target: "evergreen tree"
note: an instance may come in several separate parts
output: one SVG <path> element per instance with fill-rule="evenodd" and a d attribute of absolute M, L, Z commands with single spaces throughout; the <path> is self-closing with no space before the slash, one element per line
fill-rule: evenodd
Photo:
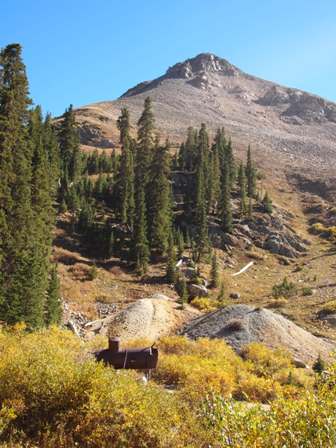
<path fill-rule="evenodd" d="M 71 104 L 63 115 L 59 131 L 60 156 L 61 160 L 61 200 L 66 197 L 70 187 L 72 184 L 78 181 L 82 169 L 81 164 L 81 158 L 79 144 L 79 139 L 78 130 L 76 126 L 73 109 Z"/>
<path fill-rule="evenodd" d="M 183 254 L 185 246 L 183 233 L 182 233 L 180 229 L 177 232 L 176 239 L 178 251 L 178 258 L 181 258 Z"/>
<path fill-rule="evenodd" d="M 31 172 L 32 172 L 31 183 L 31 204 L 33 215 L 33 219 L 32 234 L 34 242 L 34 257 L 35 275 L 39 278 L 35 283 L 35 287 L 30 296 L 30 300 L 26 300 L 26 320 L 30 322 L 32 326 L 40 326 L 43 324 L 44 306 L 43 300 L 44 294 L 48 286 L 49 261 L 52 239 L 51 234 L 55 219 L 55 215 L 53 207 L 53 203 L 55 191 L 54 178 L 44 135 L 46 130 L 43 121 L 40 107 L 36 107 L 31 114 L 29 126 L 29 134 L 32 151 Z"/>
<path fill-rule="evenodd" d="M 251 220 L 253 216 L 253 208 L 252 199 L 253 198 L 249 197 L 248 208 L 248 218 Z"/>
<path fill-rule="evenodd" d="M 248 195 L 250 198 L 254 198 L 256 194 L 256 171 L 252 161 L 251 150 L 250 144 L 248 147 L 247 156 L 246 172 L 247 182 L 247 191 Z"/>
<path fill-rule="evenodd" d="M 197 240 L 198 258 L 205 254 L 208 249 L 208 230 L 207 213 L 207 209 L 205 197 L 205 190 L 204 173 L 202 165 L 199 165 L 197 173 L 197 177 L 196 190 L 197 194 L 196 199 L 196 204 L 195 208 L 197 232 Z"/>
<path fill-rule="evenodd" d="M 152 110 L 151 99 L 147 97 L 144 103 L 144 109 L 142 114 L 138 122 L 138 136 L 137 147 L 136 170 L 136 182 L 145 188 L 146 188 L 148 182 L 150 165 L 152 158 L 153 149 L 154 145 L 154 116 Z"/>
<path fill-rule="evenodd" d="M 320 353 L 318 357 L 312 367 L 315 373 L 320 374 L 322 374 L 324 371 L 326 367 L 324 360 L 322 359 Z"/>
<path fill-rule="evenodd" d="M 113 230 L 110 233 L 110 235 L 108 245 L 108 257 L 110 258 L 114 256 L 115 254 L 115 236 Z"/>
<path fill-rule="evenodd" d="M 222 181 L 222 225 L 224 232 L 230 233 L 233 227 L 232 220 L 231 197 L 230 177 L 228 165 L 224 165 L 224 171 Z"/>
<path fill-rule="evenodd" d="M 182 310 L 188 301 L 189 297 L 188 292 L 186 281 L 184 277 L 178 277 L 175 287 L 177 292 L 179 296 L 179 301 L 181 305 Z"/>
<path fill-rule="evenodd" d="M 230 185 L 231 190 L 235 182 L 236 176 L 236 167 L 234 158 L 233 154 L 232 143 L 231 138 L 226 144 L 224 151 L 224 165 L 228 171 Z"/>
<path fill-rule="evenodd" d="M 130 229 L 133 229 L 134 217 L 134 172 L 133 155 L 131 147 L 131 139 L 129 133 L 130 127 L 128 110 L 124 108 L 118 120 L 118 125 L 120 132 L 120 141 L 122 144 L 122 150 L 119 169 L 118 190 L 119 188 L 120 215 L 122 223 L 129 225 Z"/>
<path fill-rule="evenodd" d="M 149 233 L 151 250 L 161 255 L 165 254 L 168 246 L 168 240 L 171 228 L 171 190 L 169 176 L 170 178 L 169 153 L 169 145 L 168 143 L 163 147 L 159 147 L 155 149 L 153 158 L 150 169 L 150 180 L 148 190 L 148 213 Z"/>
<path fill-rule="evenodd" d="M 119 140 L 122 147 L 125 143 L 125 138 L 130 139 L 129 130 L 130 132 L 130 119 L 129 112 L 127 108 L 123 108 L 122 107 L 120 116 L 118 117 L 117 124 L 120 134 L 120 138 Z"/>
<path fill-rule="evenodd" d="M 166 270 L 166 274 L 167 282 L 171 284 L 174 284 L 176 280 L 176 255 L 174 243 L 173 238 L 171 233 L 170 232 L 168 251 L 167 263 Z"/>
<path fill-rule="evenodd" d="M 41 111 L 37 108 L 32 114 L 29 110 L 28 83 L 24 65 L 21 58 L 21 47 L 17 44 L 11 44 L 1 51 L 0 58 L 0 224 L 0 318 L 11 324 L 20 321 L 25 321 L 31 328 L 43 325 L 44 318 L 43 313 L 47 283 L 48 258 L 50 253 L 51 231 L 53 222 L 52 199 L 55 188 L 52 184 L 51 166 L 45 144 L 47 135 L 42 122 Z"/>
<path fill-rule="evenodd" d="M 272 201 L 268 194 L 268 192 L 266 192 L 262 202 L 263 207 L 265 212 L 272 215 L 273 209 Z"/>
<path fill-rule="evenodd" d="M 147 236 L 146 208 L 144 188 L 139 188 L 136 199 L 136 203 L 137 217 L 134 228 L 133 247 L 134 258 L 136 261 L 136 268 L 139 274 L 144 274 L 147 270 L 149 258 L 149 246 Z"/>
<path fill-rule="evenodd" d="M 57 272 L 57 267 L 58 266 L 54 265 L 51 270 L 48 288 L 47 292 L 46 309 L 45 318 L 45 322 L 47 326 L 54 324 L 59 324 L 61 319 L 62 313 L 61 301 L 60 294 L 60 286 L 58 277 Z"/>
<path fill-rule="evenodd" d="M 247 210 L 247 206 L 246 201 L 247 197 L 246 196 L 246 181 L 245 170 L 242 162 L 239 167 L 238 176 L 238 180 L 240 196 L 240 211 L 242 216 L 246 215 Z"/>
<path fill-rule="evenodd" d="M 213 288 L 217 288 L 219 284 L 219 280 L 218 265 L 217 259 L 216 252 L 214 252 L 211 262 L 211 285 Z"/>
<path fill-rule="evenodd" d="M 209 196 L 208 200 L 209 204 L 209 211 L 216 213 L 220 195 L 220 179 L 221 175 L 220 166 L 220 161 L 217 146 L 213 145 L 210 157 L 210 162 L 211 174 L 209 177 Z"/>

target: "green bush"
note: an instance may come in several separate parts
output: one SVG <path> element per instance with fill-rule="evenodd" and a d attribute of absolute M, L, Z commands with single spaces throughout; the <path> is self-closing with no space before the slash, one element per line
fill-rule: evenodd
<path fill-rule="evenodd" d="M 273 297 L 278 298 L 283 297 L 287 299 L 293 296 L 297 293 L 297 289 L 295 284 L 291 282 L 288 281 L 287 278 L 283 278 L 285 279 L 279 284 L 274 285 L 272 289 L 272 293 Z"/>

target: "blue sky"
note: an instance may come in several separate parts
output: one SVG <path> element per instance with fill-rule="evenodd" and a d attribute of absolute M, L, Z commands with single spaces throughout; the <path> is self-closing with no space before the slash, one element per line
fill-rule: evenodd
<path fill-rule="evenodd" d="M 336 0 L 330 0 L 195 0 L 40 0 L 0 0 L 1 23 L 0 34 L 0 48 L 11 42 L 20 42 L 24 49 L 24 60 L 27 66 L 31 95 L 36 104 L 41 104 L 44 110 L 56 115 L 61 113 L 71 103 L 78 106 L 101 100 L 114 99 L 139 82 L 160 76 L 169 66 L 202 52 L 212 52 L 226 59 L 249 73 L 290 86 L 309 91 L 336 101 Z"/>

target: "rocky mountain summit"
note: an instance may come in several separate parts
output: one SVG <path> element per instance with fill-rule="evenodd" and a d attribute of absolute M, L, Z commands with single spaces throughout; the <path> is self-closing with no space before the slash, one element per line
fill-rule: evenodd
<path fill-rule="evenodd" d="M 76 110 L 76 118 L 79 125 L 82 143 L 90 146 L 106 148 L 118 146 L 118 133 L 116 127 L 116 120 L 122 107 L 128 107 L 134 129 L 143 107 L 144 100 L 148 95 L 152 99 L 157 128 L 163 138 L 169 136 L 172 141 L 182 141 L 189 126 L 197 127 L 204 122 L 211 131 L 223 126 L 238 148 L 244 148 L 251 142 L 257 158 L 263 161 L 276 158 L 278 167 L 292 172 L 294 168 L 298 170 L 303 166 L 312 174 L 317 173 L 327 178 L 335 175 L 336 147 L 336 104 L 301 90 L 286 87 L 247 74 L 224 59 L 209 53 L 202 53 L 195 57 L 169 67 L 165 74 L 155 80 L 143 82 L 125 92 L 119 99 L 87 105 Z"/>

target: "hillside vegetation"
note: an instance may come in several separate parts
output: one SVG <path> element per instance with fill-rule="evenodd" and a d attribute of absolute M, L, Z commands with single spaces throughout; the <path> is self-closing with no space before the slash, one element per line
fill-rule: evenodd
<path fill-rule="evenodd" d="M 28 334 L 20 325 L 9 331 L 3 329 L 0 334 L 0 438 L 3 446 L 22 447 L 127 447 L 249 447 L 253 446 L 270 447 L 287 445 L 293 447 L 333 447 L 336 441 L 335 412 L 335 394 L 332 385 L 335 378 L 334 367 L 324 376 L 307 374 L 301 369 L 294 368 L 285 353 L 279 351 L 273 352 L 255 344 L 246 348 L 243 360 L 222 342 L 203 339 L 193 343 L 181 337 L 163 338 L 159 344 L 162 355 L 153 381 L 145 386 L 133 372 L 117 372 L 93 361 L 89 353 L 99 341 L 86 345 L 69 332 L 54 328 Z"/>

